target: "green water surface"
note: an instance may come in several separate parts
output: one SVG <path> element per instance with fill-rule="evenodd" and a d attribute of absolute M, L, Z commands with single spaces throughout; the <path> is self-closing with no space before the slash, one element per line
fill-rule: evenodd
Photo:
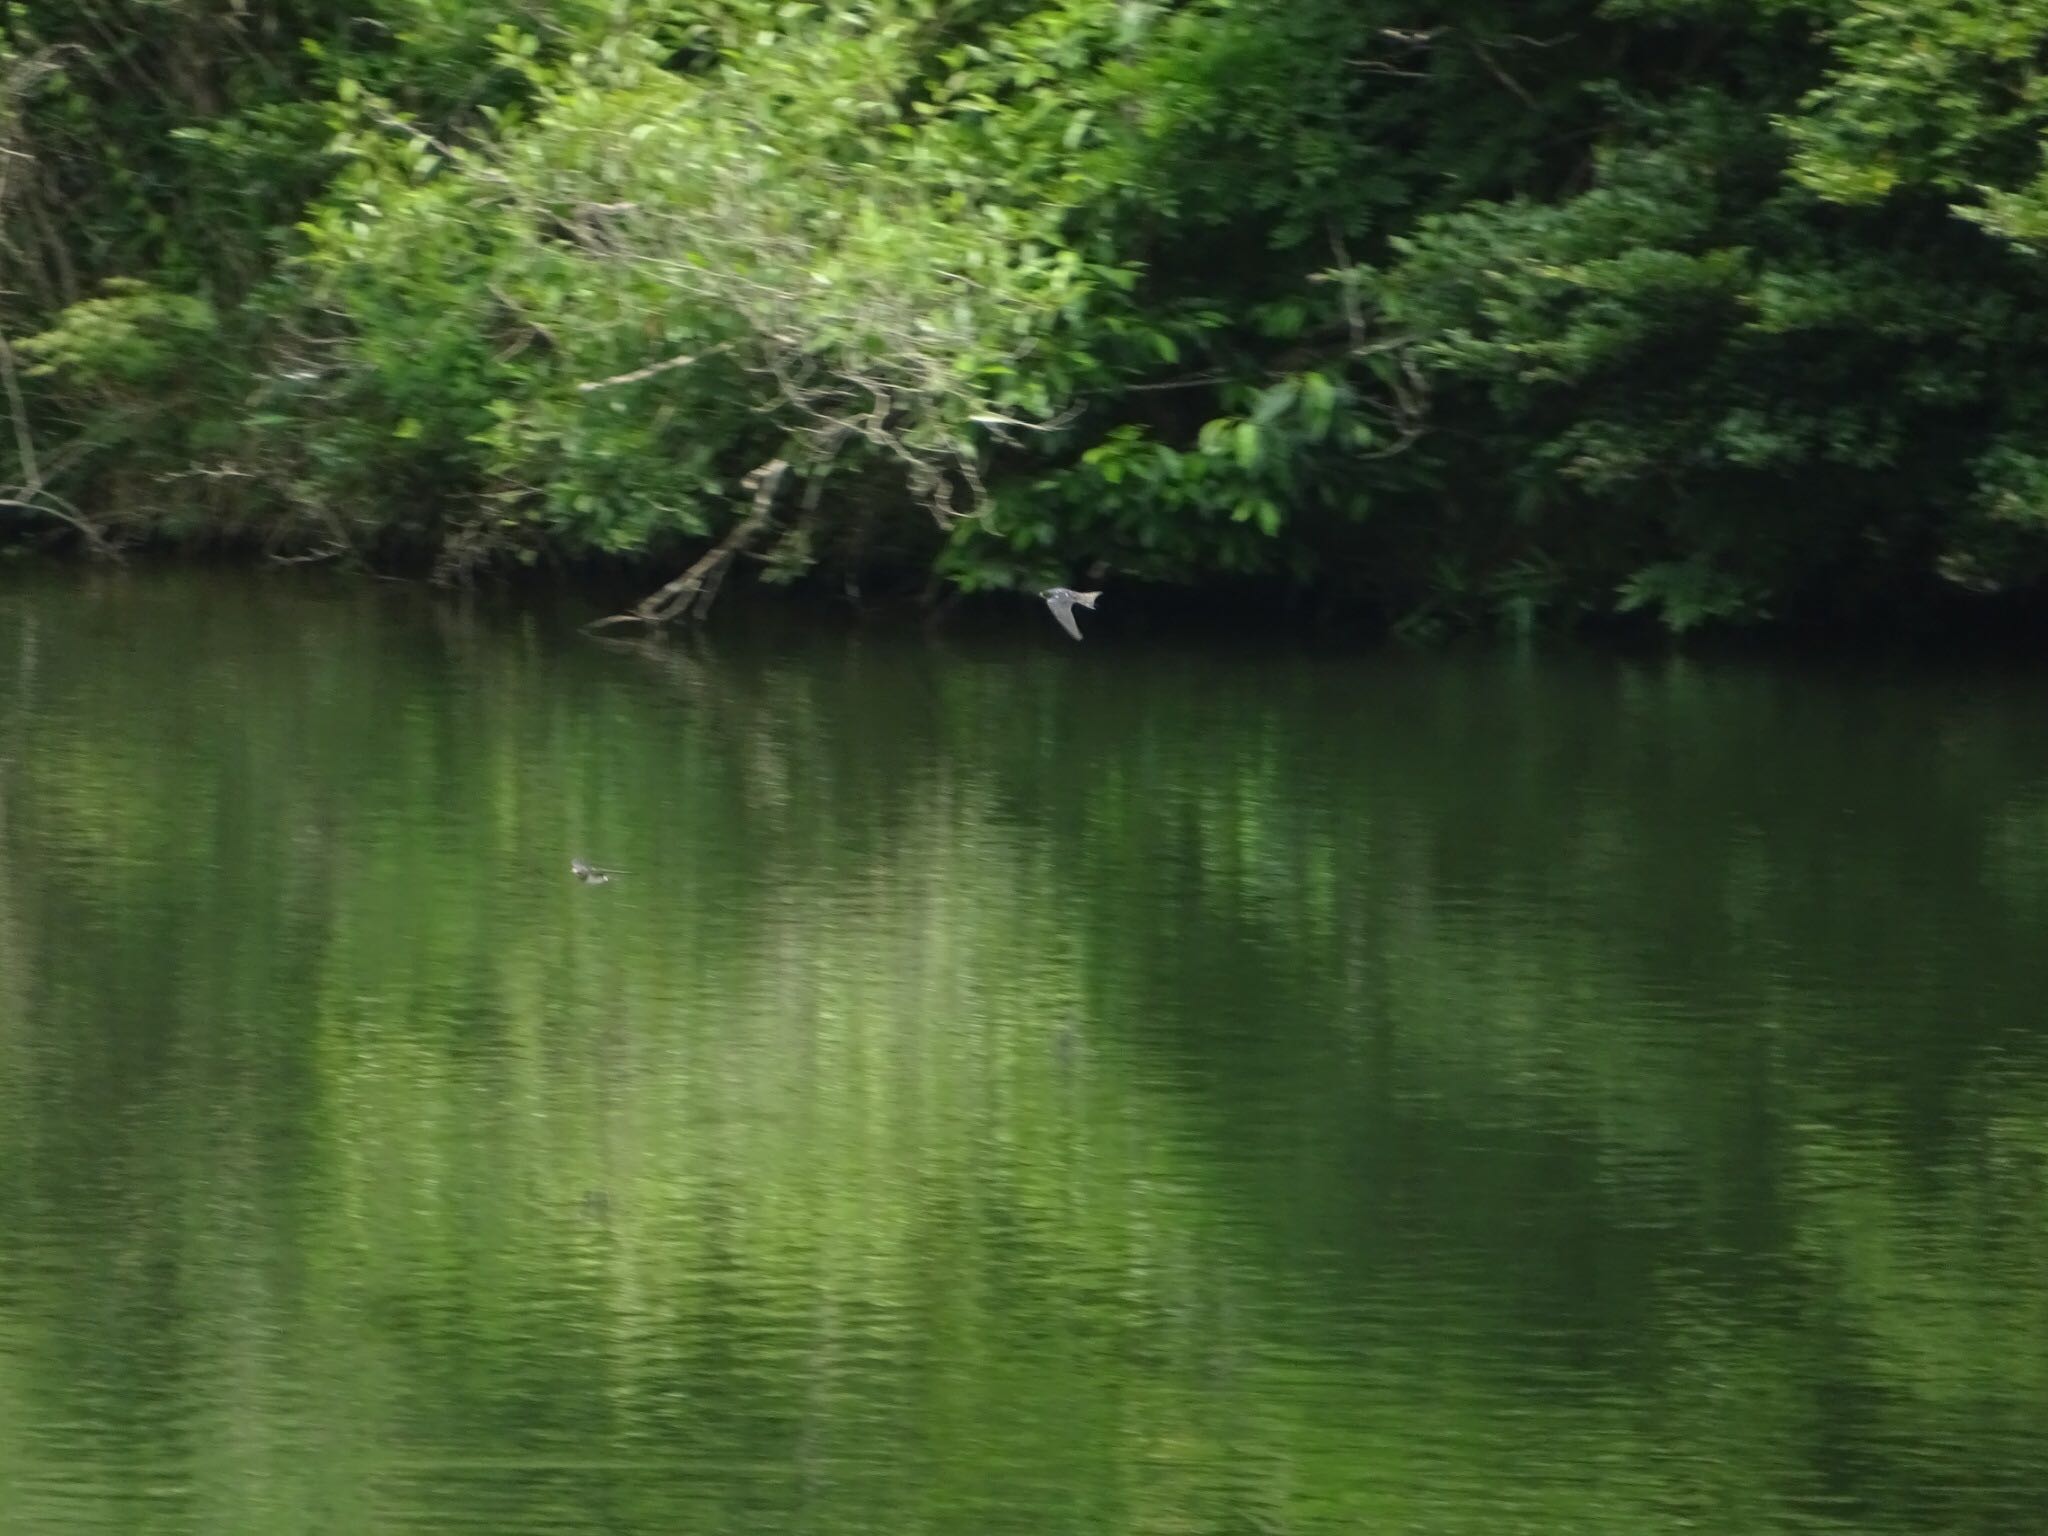
<path fill-rule="evenodd" d="M 735 609 L 700 644 L 605 648 L 553 613 L 492 613 L 374 582 L 14 574 L 0 579 L 0 1530 L 12 1535 L 296 1533 L 1560 1533 L 2019 1533 L 2048 1524 L 2048 671 L 1407 654 L 1322 660 L 1121 639 L 1107 609 L 1077 647 L 1033 613 L 1002 633 L 946 640 L 753 623 Z M 573 854 L 629 871 L 607 888 L 569 879 Z"/>

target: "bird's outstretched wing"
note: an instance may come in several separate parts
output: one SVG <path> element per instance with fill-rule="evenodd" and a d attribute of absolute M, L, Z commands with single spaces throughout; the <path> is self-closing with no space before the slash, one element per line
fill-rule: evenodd
<path fill-rule="evenodd" d="M 1083 637 L 1073 614 L 1074 598 L 1070 594 L 1063 592 L 1055 596 L 1047 599 L 1047 605 L 1053 616 L 1067 633 L 1078 642 Z"/>

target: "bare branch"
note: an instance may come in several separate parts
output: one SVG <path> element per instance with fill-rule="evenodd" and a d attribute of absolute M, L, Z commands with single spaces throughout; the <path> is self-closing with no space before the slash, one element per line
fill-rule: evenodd
<path fill-rule="evenodd" d="M 731 563 L 769 527 L 775 495 L 791 465 L 780 456 L 764 463 L 745 478 L 754 491 L 752 510 L 716 545 L 683 573 L 627 613 L 611 615 L 584 627 L 590 631 L 633 622 L 653 628 L 686 617 L 704 618 L 716 597 Z"/>
<path fill-rule="evenodd" d="M 637 383 L 674 369 L 686 367 L 704 359 L 730 350 L 730 343 L 719 345 L 700 353 L 680 355 L 628 372 L 597 380 L 579 382 L 576 387 L 581 392 L 590 392 Z"/>
<path fill-rule="evenodd" d="M 1341 228 L 1333 218 L 1328 229 L 1333 254 L 1338 264 L 1336 271 L 1329 275 L 1339 283 L 1351 347 L 1355 350 L 1365 345 L 1366 326 L 1358 300 L 1356 270 Z"/>
<path fill-rule="evenodd" d="M 1538 105 L 1536 98 L 1495 60 L 1486 42 L 1475 37 L 1469 40 L 1472 53 L 1491 74 L 1526 106 L 1533 108 Z"/>
<path fill-rule="evenodd" d="M 994 427 L 1012 427 L 1024 430 L 1047 433 L 1061 430 L 1072 423 L 1080 414 L 1079 407 L 1072 408 L 1045 422 L 1032 422 L 994 413 L 973 413 L 966 418 L 975 424 Z"/>
<path fill-rule="evenodd" d="M 5 395 L 19 459 L 25 479 L 23 493 L 32 498 L 40 492 L 43 478 L 23 397 L 19 385 L 13 347 L 4 335 L 0 335 L 0 386 L 4 386 Z"/>

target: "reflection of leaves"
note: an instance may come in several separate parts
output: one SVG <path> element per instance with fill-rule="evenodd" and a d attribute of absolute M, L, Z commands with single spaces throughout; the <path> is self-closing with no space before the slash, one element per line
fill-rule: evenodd
<path fill-rule="evenodd" d="M 432 1445 L 453 1461 L 614 1435 L 754 1447 L 691 1472 L 699 1503 L 743 1507 L 804 1440 L 820 1459 L 819 1506 L 846 1527 L 999 1528 L 979 1514 L 1067 1488 L 1118 1502 L 1118 1529 L 1375 1524 L 1620 1531 L 1847 1527 L 1824 1502 L 1834 1457 L 1919 1446 L 1857 1531 L 1908 1532 L 1927 1497 L 1975 1487 L 1981 1527 L 2024 1476 L 2044 1362 L 2025 1331 L 2042 1264 L 2040 1061 L 2026 1034 L 2045 975 L 2032 884 L 1985 875 L 2038 807 L 2036 741 L 2017 710 L 1935 689 L 1866 695 L 1705 666 L 1143 664 L 1112 694 L 1032 659 L 977 664 L 877 637 L 851 648 L 544 644 L 463 613 L 360 590 L 311 602 L 213 582 L 131 584 L 49 605 L 34 752 L 0 778 L 0 988 L 26 989 L 0 1034 L 0 1282 L 25 1328 L 5 1386 L 48 1423 L 94 1422 L 110 1389 L 137 1401 L 232 1367 L 241 1430 L 292 1447 L 316 1425 L 367 1478 L 394 1443 Z M 572 849 L 637 871 L 596 900 L 561 868 Z M 312 1475 L 283 1455 L 233 1474 L 281 1501 Z M 1849 1377 L 1878 1395 L 1867 1422 L 1842 1418 L 1820 1385 Z M 590 1474 L 667 1510 L 676 1487 L 611 1468 Z M 901 1477 L 855 1474 L 875 1438 L 908 1447 Z M 1975 1443 L 1923 1433 L 1966 1413 L 2005 1427 Z M 105 666 L 109 616 L 156 641 Z M 309 1409 L 303 1360 L 340 1362 Z M 161 1274 L 190 1305 L 165 1317 Z"/>
<path fill-rule="evenodd" d="M 2039 1448 L 2040 1425 L 2021 1405 L 2048 1398 L 2048 1338 L 2044 1333 L 2040 1277 L 2048 1271 L 2048 1104 L 2039 1087 L 1987 1077 L 1967 1089 L 1972 1111 L 1952 1153 L 1935 1168 L 1921 1167 L 1885 1137 L 1818 1126 L 1802 1147 L 1800 1240 L 1816 1276 L 1864 1345 L 1858 1361 L 1876 1387 L 1872 1408 L 1896 1443 L 1927 1443 L 1930 1426 L 1966 1422 L 1981 1434 Z M 1907 1463 L 1886 1474 L 1903 1488 L 1884 1502 L 1896 1507 L 1935 1499 L 1955 1510 L 1957 1524 L 1996 1528 L 2003 1516 L 2000 1498 L 1948 1464 L 1957 1451 L 1935 1436 L 1934 1465 Z"/>

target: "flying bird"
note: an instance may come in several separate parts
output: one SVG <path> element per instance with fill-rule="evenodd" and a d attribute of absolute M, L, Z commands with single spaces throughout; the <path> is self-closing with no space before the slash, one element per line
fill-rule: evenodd
<path fill-rule="evenodd" d="M 577 857 L 571 860 L 572 875 L 582 883 L 594 885 L 608 883 L 616 875 L 624 872 L 598 868 Z"/>
<path fill-rule="evenodd" d="M 1093 610 L 1101 592 L 1078 592 L 1062 587 L 1054 587 L 1039 593 L 1040 597 L 1045 601 L 1053 616 L 1071 637 L 1078 641 L 1083 639 L 1073 612 L 1076 605 Z"/>

